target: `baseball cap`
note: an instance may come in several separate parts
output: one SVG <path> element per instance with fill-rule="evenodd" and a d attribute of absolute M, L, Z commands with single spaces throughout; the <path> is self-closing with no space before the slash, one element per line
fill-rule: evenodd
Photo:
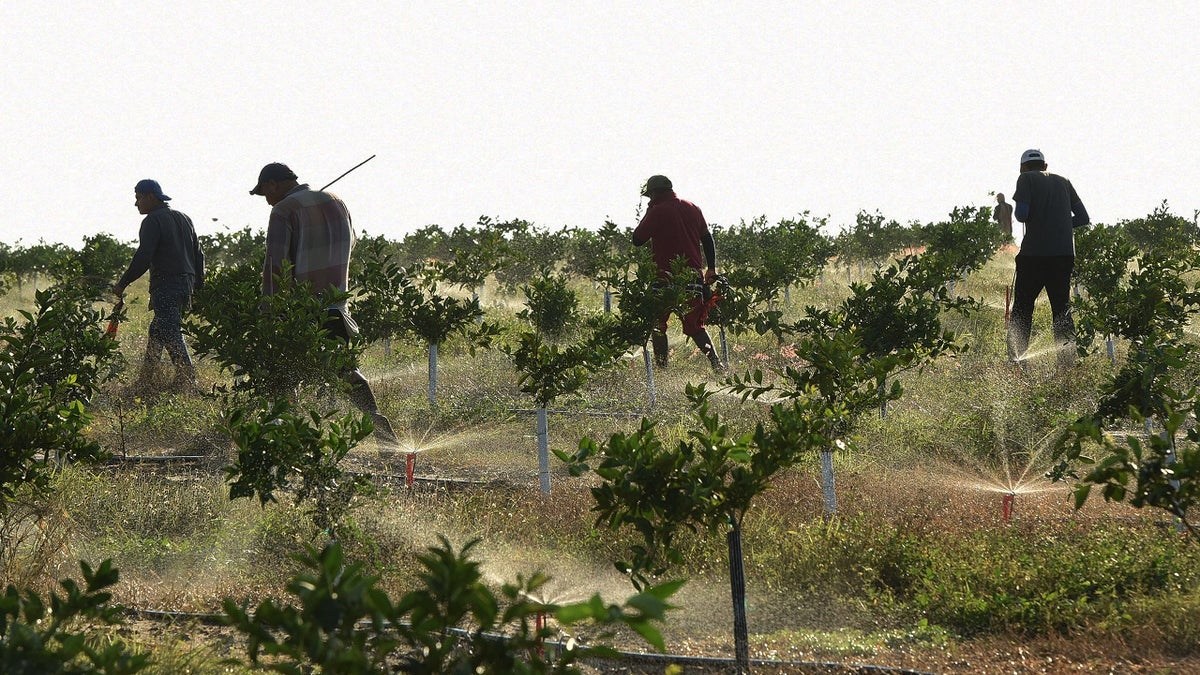
<path fill-rule="evenodd" d="M 1046 162 L 1043 153 L 1038 149 L 1028 149 L 1022 153 L 1020 163 L 1023 164 L 1027 162 Z"/>
<path fill-rule="evenodd" d="M 264 194 L 260 190 L 264 181 L 277 180 L 296 180 L 297 176 L 287 165 L 280 163 L 269 163 L 262 168 L 259 174 L 258 180 L 254 188 L 250 190 L 249 194 L 254 195 L 260 195 Z"/>
<path fill-rule="evenodd" d="M 163 193 L 161 187 L 157 181 L 150 179 L 144 179 L 139 181 L 135 186 L 135 193 L 148 194 L 153 195 L 163 202 L 169 201 L 171 198 Z"/>
<path fill-rule="evenodd" d="M 673 186 L 671 182 L 666 176 L 660 175 L 652 175 L 644 184 L 641 192 L 642 196 L 649 196 L 653 193 L 665 190 L 671 190 Z"/>

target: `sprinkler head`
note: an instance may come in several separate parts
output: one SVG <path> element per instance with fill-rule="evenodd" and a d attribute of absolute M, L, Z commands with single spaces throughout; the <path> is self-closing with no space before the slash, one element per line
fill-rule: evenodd
<path fill-rule="evenodd" d="M 1005 524 L 1010 522 L 1013 514 L 1016 494 L 1015 492 L 1009 492 L 1002 497 L 1002 519 Z"/>

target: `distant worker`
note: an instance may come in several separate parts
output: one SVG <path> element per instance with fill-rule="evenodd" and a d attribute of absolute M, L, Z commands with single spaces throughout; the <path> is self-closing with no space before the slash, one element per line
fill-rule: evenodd
<path fill-rule="evenodd" d="M 203 286 L 205 275 L 205 261 L 191 219 L 182 212 L 171 209 L 167 203 L 171 198 L 164 194 L 157 180 L 144 179 L 135 184 L 135 206 L 144 217 L 139 229 L 139 245 L 126 271 L 111 289 L 118 298 L 122 298 L 127 287 L 149 271 L 149 308 L 153 313 L 145 354 L 135 387 L 143 390 L 152 385 L 163 350 L 167 352 L 175 368 L 172 390 L 182 392 L 195 390 L 196 372 L 182 335 L 182 313 L 191 307 L 193 291 Z"/>
<path fill-rule="evenodd" d="M 1030 337 L 1035 300 L 1044 287 L 1051 306 L 1054 340 L 1059 349 L 1059 365 L 1073 364 L 1074 326 L 1069 303 L 1069 292 L 1075 254 L 1073 229 L 1090 223 L 1087 211 L 1069 180 L 1061 176 L 1049 173 L 1043 153 L 1037 149 L 1028 149 L 1021 156 L 1020 173 L 1013 196 L 1015 217 L 1026 226 L 1016 261 L 1013 304 L 1008 332 L 1008 355 L 1017 362 L 1024 358 Z"/>
<path fill-rule="evenodd" d="M 1005 201 L 1004 193 L 997 193 L 997 205 L 993 213 L 993 219 L 998 225 L 1005 238 L 1005 245 L 1009 244 L 1013 242 L 1013 230 L 1012 226 L 1013 206 Z"/>
<path fill-rule="evenodd" d="M 655 262 L 662 275 L 671 273 L 673 261 L 681 257 L 685 259 L 688 266 L 696 271 L 696 284 L 711 284 L 716 277 L 715 264 L 716 260 L 714 240 L 700 209 L 692 203 L 678 198 L 669 179 L 661 175 L 653 175 L 643 185 L 642 195 L 650 199 L 646 214 L 633 232 L 633 243 L 638 247 L 650 242 Z M 681 317 L 683 333 L 691 338 L 707 358 L 715 371 L 723 373 L 723 367 L 705 327 L 707 309 L 701 294 L 697 293 L 688 312 Z M 666 332 L 669 316 L 663 316 L 651 338 L 655 361 L 661 368 L 667 365 L 669 352 Z M 701 253 L 708 266 L 702 265 Z"/>
<path fill-rule="evenodd" d="M 332 288 L 343 293 L 348 291 L 350 257 L 356 238 L 347 206 L 333 194 L 310 189 L 307 184 L 299 184 L 295 173 L 285 164 L 271 163 L 262 168 L 250 195 L 261 195 L 272 208 L 269 218 L 266 239 L 266 254 L 263 271 L 262 292 L 265 297 L 277 292 L 276 280 L 286 262 L 291 264 L 292 281 L 309 282 L 314 293 L 322 293 Z M 357 408 L 371 417 L 377 439 L 391 450 L 397 441 L 391 421 L 379 411 L 377 401 L 365 376 L 356 368 L 341 375 L 351 387 L 348 398 Z M 350 317 L 346 302 L 343 300 L 326 308 L 325 328 L 344 341 L 348 341 L 355 325 Z"/>

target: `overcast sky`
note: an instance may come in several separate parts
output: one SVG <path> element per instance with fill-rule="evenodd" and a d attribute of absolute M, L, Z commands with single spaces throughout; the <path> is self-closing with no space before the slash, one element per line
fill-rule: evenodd
<path fill-rule="evenodd" d="M 346 200 L 358 231 L 395 237 L 431 223 L 448 228 L 485 216 L 525 219 L 547 227 L 635 224 L 639 186 L 649 174 L 662 173 L 714 223 L 728 225 L 763 214 L 773 221 L 809 210 L 837 227 L 852 223 L 858 210 L 878 211 L 901 222 L 940 220 L 956 205 L 991 205 L 990 191 L 1012 192 L 1022 149 L 1043 149 L 1051 169 L 1071 179 L 1095 221 L 1111 223 L 1148 214 L 1163 198 L 1188 219 L 1200 205 L 1200 39 L 1200 2 L 602 2 L 298 2 L 4 3 L 0 8 L 2 73 L 0 170 L 9 193 L 0 242 L 58 241 L 74 245 L 95 231 L 135 240 L 140 217 L 133 205 L 133 186 L 140 178 L 155 178 L 202 233 L 264 225 L 269 210 L 262 198 L 247 195 L 264 163 L 282 160 L 317 188 L 372 154 L 377 157 L 330 189 Z"/>

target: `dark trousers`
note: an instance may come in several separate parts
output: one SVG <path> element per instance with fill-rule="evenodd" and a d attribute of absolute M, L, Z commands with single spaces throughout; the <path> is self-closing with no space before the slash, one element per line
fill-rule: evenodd
<path fill-rule="evenodd" d="M 1074 337 L 1074 326 L 1070 308 L 1070 286 L 1074 263 L 1074 256 L 1027 256 L 1019 254 L 1016 258 L 1016 276 L 1014 284 L 1013 302 L 1008 330 L 1008 356 L 1013 359 L 1021 358 L 1028 347 L 1032 326 L 1032 318 L 1036 299 L 1044 288 L 1052 310 L 1052 325 L 1055 343 L 1059 345 L 1071 342 Z"/>
<path fill-rule="evenodd" d="M 186 284 L 164 284 L 167 288 L 157 289 L 151 294 L 150 305 L 153 315 L 149 328 L 149 338 L 144 358 L 146 365 L 151 366 L 158 363 L 164 348 L 176 368 L 191 374 L 192 364 L 182 333 L 182 312 L 190 306 L 191 287 Z"/>
<path fill-rule="evenodd" d="M 342 373 L 342 378 L 350 385 L 349 400 L 356 408 L 370 416 L 375 427 L 376 438 L 388 444 L 394 445 L 397 439 L 391 421 L 379 411 L 377 401 L 367 379 L 358 368 Z M 330 309 L 323 327 L 333 335 L 344 341 L 349 341 L 349 330 L 344 317 L 339 310 Z"/>

